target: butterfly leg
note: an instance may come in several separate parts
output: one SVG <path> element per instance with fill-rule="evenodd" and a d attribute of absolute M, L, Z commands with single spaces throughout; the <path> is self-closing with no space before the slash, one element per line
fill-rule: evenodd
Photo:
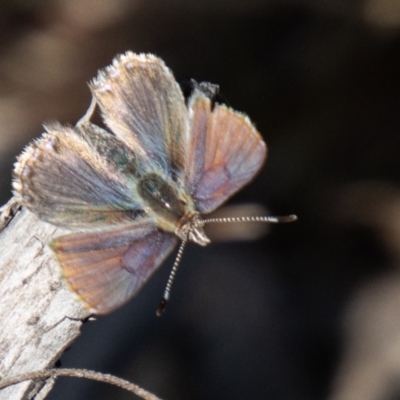
<path fill-rule="evenodd" d="M 92 96 L 91 102 L 88 109 L 84 115 L 80 118 L 76 124 L 77 128 L 78 127 L 84 124 L 89 123 L 92 116 L 95 110 L 97 103 L 96 99 Z"/>

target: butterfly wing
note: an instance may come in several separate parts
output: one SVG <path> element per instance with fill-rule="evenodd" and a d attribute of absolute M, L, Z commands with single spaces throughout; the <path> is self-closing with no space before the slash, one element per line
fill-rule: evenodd
<path fill-rule="evenodd" d="M 149 220 L 139 220 L 132 223 L 109 229 L 103 229 L 91 232 L 73 233 L 56 239 L 51 243 L 51 247 L 55 253 L 61 266 L 62 273 L 71 288 L 93 313 L 104 314 L 112 311 L 126 302 L 136 294 L 171 251 L 177 243 L 177 239 L 174 235 L 161 232 L 155 229 Z"/>
<path fill-rule="evenodd" d="M 123 172 L 124 168 L 128 170 L 135 170 L 135 160 L 132 152 L 127 150 L 123 143 L 107 132 L 93 125 L 88 125 L 80 130 L 55 124 L 47 128 L 47 133 L 27 147 L 19 157 L 14 170 L 13 190 L 17 200 L 44 220 L 63 227 L 77 227 L 81 228 L 107 225 L 133 219 L 141 211 L 140 199 L 136 191 L 134 177 Z M 101 152 L 102 146 L 104 151 L 113 152 L 113 157 L 105 158 Z"/>
<path fill-rule="evenodd" d="M 112 65 L 99 72 L 98 76 L 89 84 L 92 92 L 102 112 L 103 119 L 109 128 L 135 152 L 147 158 L 147 162 L 142 165 L 152 167 L 156 166 L 174 178 L 180 179 L 184 166 L 185 152 L 187 144 L 188 116 L 182 93 L 170 70 L 166 66 L 162 60 L 150 54 L 135 54 L 130 52 L 115 58 Z"/>
<path fill-rule="evenodd" d="M 217 105 L 212 109 L 210 100 L 201 92 L 196 90 L 192 96 L 189 103 L 190 127 L 190 140 L 187 154 L 186 175 L 186 186 L 194 198 L 197 210 L 202 213 L 208 213 L 214 210 L 254 177 L 266 159 L 266 146 L 260 135 L 247 117 L 223 105 Z"/>

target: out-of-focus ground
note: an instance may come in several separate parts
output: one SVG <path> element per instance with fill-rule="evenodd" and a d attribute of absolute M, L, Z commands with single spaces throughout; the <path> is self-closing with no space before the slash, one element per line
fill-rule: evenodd
<path fill-rule="evenodd" d="M 400 399 L 400 157 L 400 2 L 393 1 L 229 0 L 70 0 L 38 1 L 19 0 L 0 2 L 0 179 L 2 204 L 9 199 L 12 163 L 25 144 L 42 133 L 42 122 L 54 119 L 74 125 L 91 101 L 86 82 L 122 51 L 151 52 L 161 56 L 182 83 L 191 78 L 219 83 L 223 95 L 233 108 L 248 113 L 269 145 L 269 160 L 255 181 L 233 199 L 233 203 L 258 203 L 274 214 L 297 213 L 298 223 L 271 227 L 267 236 L 252 242 L 220 242 L 204 248 L 188 245 L 165 316 L 158 320 L 154 313 L 173 261 L 171 257 L 136 299 L 117 312 L 86 324 L 80 337 L 60 361 L 64 367 L 84 367 L 125 377 L 166 399 L 371 400 Z M 102 384 L 61 378 L 48 400 L 128 399 L 128 394 Z"/>

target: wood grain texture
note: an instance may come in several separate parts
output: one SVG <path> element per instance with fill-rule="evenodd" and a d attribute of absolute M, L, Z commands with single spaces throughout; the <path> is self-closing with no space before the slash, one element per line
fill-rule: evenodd
<path fill-rule="evenodd" d="M 53 367 L 64 351 L 78 336 L 84 319 L 88 317 L 89 313 L 67 288 L 61 277 L 58 264 L 47 244 L 50 240 L 66 231 L 41 221 L 27 210 L 21 209 L 10 219 L 0 234 L 0 343 L 0 378 L 9 377 L 28 372 Z M 25 382 L 0 391 L 0 400 L 32 399 L 44 399 L 54 383 L 52 379 L 45 382 Z"/>

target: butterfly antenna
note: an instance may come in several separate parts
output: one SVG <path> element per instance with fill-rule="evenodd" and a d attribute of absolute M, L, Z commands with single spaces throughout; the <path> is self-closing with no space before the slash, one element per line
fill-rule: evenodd
<path fill-rule="evenodd" d="M 187 242 L 187 238 L 183 240 L 182 241 L 178 251 L 176 258 L 169 276 L 163 296 L 157 309 L 156 314 L 160 317 L 163 313 L 168 300 L 169 300 L 172 285 L 182 257 L 183 253 L 185 247 Z"/>
<path fill-rule="evenodd" d="M 207 224 L 208 223 L 217 223 L 250 222 L 258 222 L 277 223 L 281 223 L 294 222 L 299 218 L 293 214 L 292 215 L 282 216 L 268 216 L 242 217 L 212 218 L 203 220 L 203 223 Z"/>

